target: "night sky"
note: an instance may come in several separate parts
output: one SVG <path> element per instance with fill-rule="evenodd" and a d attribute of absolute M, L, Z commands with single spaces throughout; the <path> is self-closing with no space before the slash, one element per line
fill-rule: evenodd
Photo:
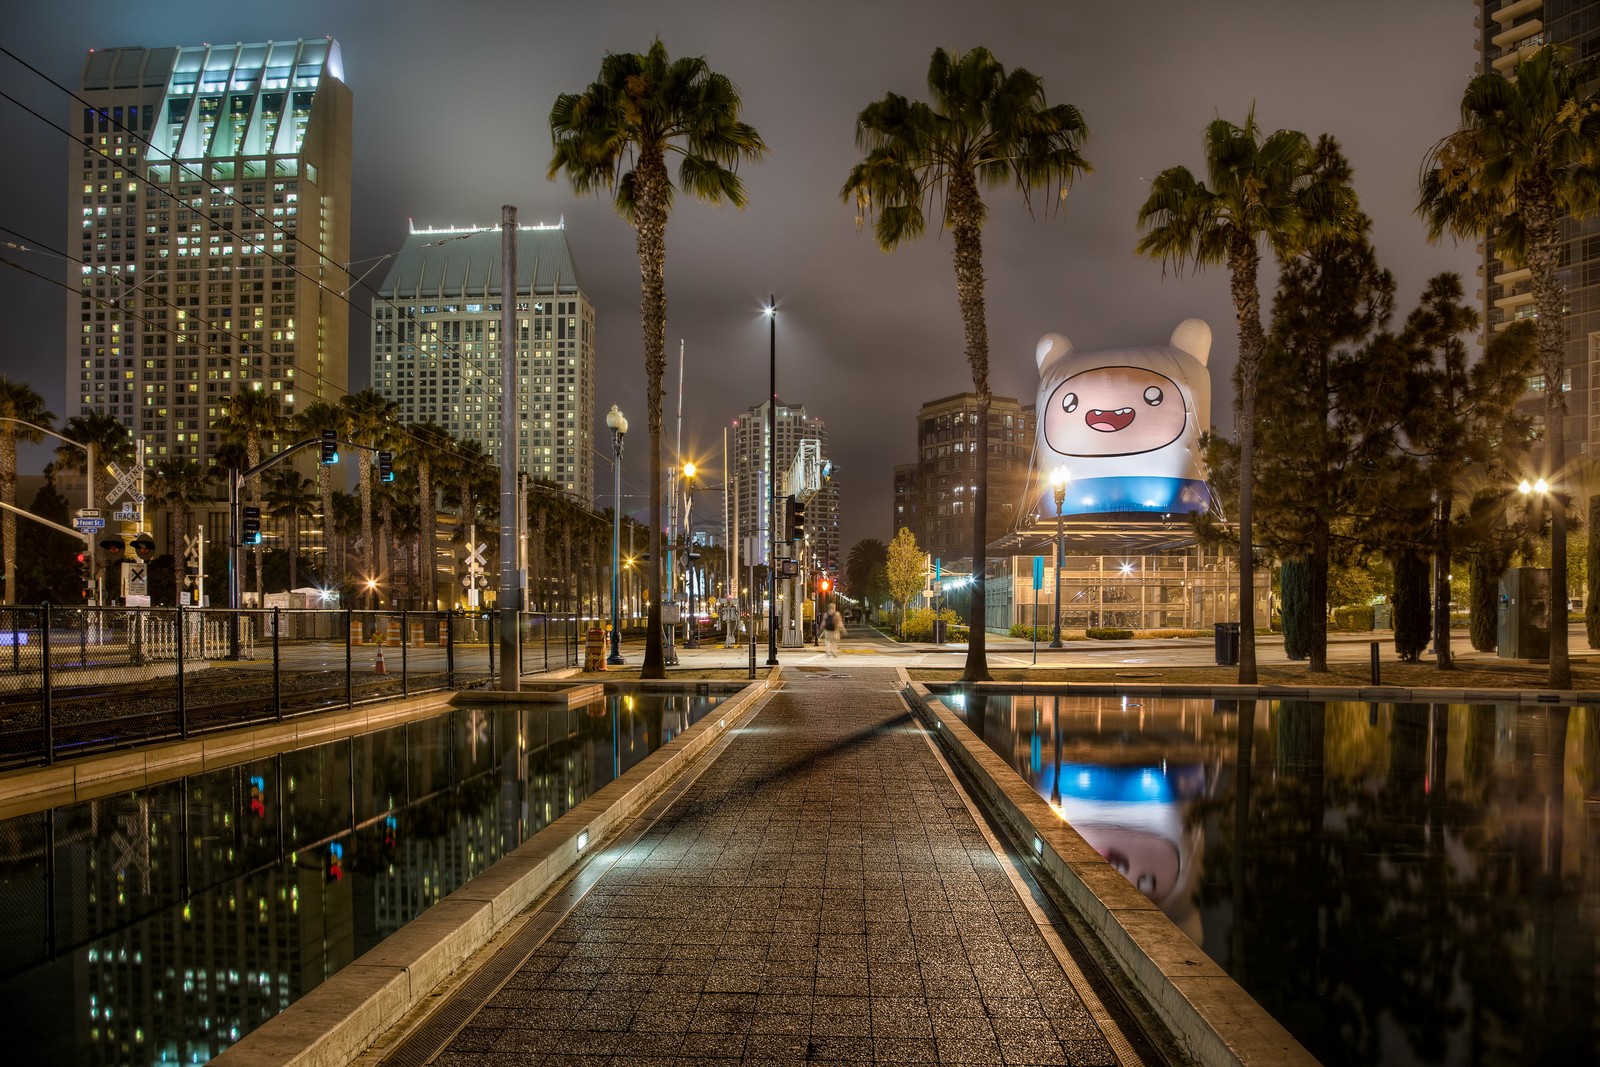
<path fill-rule="evenodd" d="M 633 423 L 625 475 L 634 492 L 646 484 L 644 383 L 633 232 L 601 198 L 577 198 L 563 179 L 548 181 L 550 107 L 558 92 L 583 90 L 607 51 L 641 51 L 659 34 L 671 55 L 698 54 L 735 82 L 770 151 L 765 161 L 742 169 L 750 206 L 713 208 L 679 197 L 668 227 L 668 449 L 672 442 L 679 339 L 687 348 L 683 436 L 688 457 L 719 470 L 722 426 L 766 395 L 768 333 L 761 311 L 769 292 L 778 294 L 778 394 L 826 421 L 842 487 L 842 545 L 890 536 L 892 466 L 915 458 L 914 414 L 922 402 L 970 389 L 947 236 L 934 232 L 892 254 L 881 253 L 837 194 L 859 153 L 853 138 L 856 113 L 889 91 L 924 99 L 931 50 L 987 46 L 1003 64 L 1041 74 L 1049 101 L 1079 106 L 1091 132 L 1084 151 L 1095 171 L 1074 187 L 1060 215 L 1031 217 L 1014 189 L 991 190 L 984 242 L 994 392 L 1032 401 L 1035 340 L 1059 331 L 1081 348 L 1164 341 L 1181 318 L 1200 315 L 1213 325 L 1214 421 L 1227 427 L 1236 341 L 1225 271 L 1176 277 L 1132 253 L 1147 180 L 1174 163 L 1200 171 L 1202 128 L 1217 115 L 1239 122 L 1254 101 L 1261 126 L 1335 135 L 1350 158 L 1381 262 L 1396 273 L 1402 317 L 1435 272 L 1460 271 L 1469 295 L 1478 288 L 1470 246 L 1430 246 L 1412 209 L 1422 155 L 1457 122 L 1460 95 L 1474 67 L 1474 5 L 1466 0 L 1218 0 L 860 3 L 590 1 L 585 3 L 278 0 L 270 4 L 90 0 L 79 4 L 29 4 L 8 16 L 4 45 L 74 91 L 87 49 L 335 37 L 355 103 L 353 260 L 396 251 L 412 218 L 420 225 L 497 225 L 501 204 L 517 204 L 523 223 L 562 220 L 598 320 L 597 414 L 618 403 Z M 0 100 L 6 164 L 0 171 L 0 241 L 68 247 L 67 138 L 8 100 Z M 0 373 L 31 382 L 62 414 L 64 291 L 9 268 L 0 272 Z M 64 92 L 0 56 L 0 90 L 66 125 L 76 108 Z M 367 385 L 365 304 L 357 305 L 351 388 Z M 60 259 L 4 247 L 1 257 L 64 279 Z M 609 452 L 603 419 L 595 440 Z"/>

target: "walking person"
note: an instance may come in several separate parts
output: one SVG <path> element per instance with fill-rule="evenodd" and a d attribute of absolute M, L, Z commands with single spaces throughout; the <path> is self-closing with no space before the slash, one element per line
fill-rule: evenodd
<path fill-rule="evenodd" d="M 837 659 L 839 643 L 845 631 L 844 622 L 834 603 L 830 602 L 822 623 L 822 628 L 826 655 Z"/>

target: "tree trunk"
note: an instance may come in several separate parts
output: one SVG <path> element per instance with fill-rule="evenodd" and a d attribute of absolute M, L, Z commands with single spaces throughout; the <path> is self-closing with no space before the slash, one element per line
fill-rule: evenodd
<path fill-rule="evenodd" d="M 1235 307 L 1239 338 L 1240 403 L 1239 408 L 1239 621 L 1240 627 L 1238 684 L 1257 684 L 1255 626 L 1253 536 L 1253 491 L 1256 387 L 1265 344 L 1260 318 L 1260 301 L 1257 280 L 1259 254 L 1253 240 L 1241 231 L 1235 231 L 1229 242 L 1228 255 L 1231 293 Z"/>
<path fill-rule="evenodd" d="M 1437 669 L 1453 670 L 1454 666 L 1450 640 L 1450 610 L 1451 594 L 1449 578 L 1451 566 L 1451 537 L 1450 516 L 1453 498 L 1447 493 L 1442 495 L 1437 505 L 1433 579 L 1434 587 L 1434 605 L 1433 634 Z"/>
<path fill-rule="evenodd" d="M 1564 393 L 1564 289 L 1560 280 L 1560 236 L 1553 182 L 1543 170 L 1526 181 L 1518 189 L 1526 229 L 1525 246 L 1537 313 L 1536 326 L 1537 346 L 1545 380 L 1545 425 L 1546 459 L 1544 477 L 1552 486 L 1548 502 L 1551 513 L 1551 619 L 1548 682 L 1550 689 L 1571 689 L 1568 631 L 1567 505 L 1570 499 L 1564 485 L 1566 403 Z"/>
<path fill-rule="evenodd" d="M 666 307 L 664 278 L 667 176 L 663 150 L 659 144 L 641 144 L 635 174 L 635 210 L 636 242 L 641 278 L 641 317 L 647 385 L 647 407 L 650 444 L 650 502 L 649 561 L 647 571 L 649 601 L 645 653 L 641 669 L 641 679 L 665 679 L 665 655 L 661 632 L 662 582 L 662 456 L 661 437 Z"/>
<path fill-rule="evenodd" d="M 949 181 L 949 214 L 954 246 L 953 254 L 958 296 L 965 334 L 966 353 L 977 397 L 976 462 L 973 472 L 973 494 L 968 504 L 972 512 L 972 547 L 968 650 L 962 678 L 964 682 L 992 681 L 986 659 L 986 569 L 990 391 L 981 232 L 981 201 L 972 173 L 958 170 Z"/>
<path fill-rule="evenodd" d="M 420 514 L 419 519 L 417 565 L 421 598 L 417 606 L 424 610 L 431 611 L 437 607 L 436 583 L 435 579 L 437 568 L 436 553 L 437 535 L 436 531 L 437 519 L 431 475 L 431 463 L 424 451 L 418 458 L 417 469 Z"/>

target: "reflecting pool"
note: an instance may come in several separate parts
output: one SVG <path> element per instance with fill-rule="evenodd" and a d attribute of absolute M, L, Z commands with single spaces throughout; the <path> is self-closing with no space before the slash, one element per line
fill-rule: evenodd
<path fill-rule="evenodd" d="M 583 708 L 534 706 L 463 708 L 410 724 L 112 796 L 0 822 L 0 1019 L 10 1063 L 94 1065 L 204 1063 L 699 719 L 724 696 L 610 695 Z"/>
<path fill-rule="evenodd" d="M 951 692 L 943 698 L 1071 824 L 1326 1065 L 1551 1065 L 1600 1062 L 1600 713 L 1588 707 L 1210 701 L 1032 695 L 974 697 Z"/>

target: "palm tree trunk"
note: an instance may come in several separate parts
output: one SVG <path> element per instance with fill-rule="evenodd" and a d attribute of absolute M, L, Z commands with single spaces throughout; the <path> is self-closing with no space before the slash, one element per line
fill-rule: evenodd
<path fill-rule="evenodd" d="M 968 505 L 972 512 L 971 588 L 968 651 L 962 678 L 964 682 L 991 681 L 986 660 L 986 566 L 990 388 L 980 219 L 982 206 L 972 174 L 960 171 L 951 177 L 949 189 L 954 265 L 966 344 L 966 353 L 977 397 L 976 460 L 973 472 L 973 495 Z"/>
<path fill-rule="evenodd" d="M 377 555 L 373 529 L 371 467 L 368 452 L 363 448 L 359 451 L 358 468 L 358 481 L 361 498 L 362 549 L 363 577 L 364 582 L 370 582 L 377 577 Z M 369 587 L 369 608 L 372 607 Z"/>
<path fill-rule="evenodd" d="M 324 568 L 323 581 L 326 588 L 341 589 L 343 585 L 343 572 L 334 550 L 336 532 L 333 512 L 331 471 L 327 465 L 319 464 L 317 474 L 323 519 Z"/>
<path fill-rule="evenodd" d="M 644 335 L 648 425 L 650 440 L 650 505 L 649 560 L 647 568 L 649 600 L 645 654 L 641 668 L 641 679 L 665 679 L 665 658 L 661 629 L 662 585 L 662 464 L 661 427 L 662 421 L 666 301 L 664 281 L 667 173 L 660 145 L 641 145 L 635 176 L 635 208 L 636 244 L 641 276 L 641 322 Z"/>
<path fill-rule="evenodd" d="M 434 502 L 430 462 L 424 453 L 419 459 L 417 465 L 418 488 L 420 509 L 418 537 L 417 568 L 421 597 L 417 607 L 426 610 L 432 610 L 438 605 L 435 591 L 436 557 L 436 529 L 437 517 Z"/>
<path fill-rule="evenodd" d="M 6 428 L 0 430 L 0 501 L 13 507 L 16 503 L 16 436 L 7 423 Z M 7 509 L 0 518 L 0 536 L 4 543 L 4 603 L 16 604 L 16 516 Z"/>
<path fill-rule="evenodd" d="M 1570 496 L 1562 490 L 1565 459 L 1564 331 L 1563 308 L 1566 298 L 1560 278 L 1560 236 L 1552 182 L 1547 174 L 1539 174 L 1517 191 L 1524 206 L 1526 258 L 1531 271 L 1531 283 L 1537 308 L 1536 339 L 1545 381 L 1545 420 L 1546 462 L 1545 479 L 1557 488 L 1548 495 L 1551 514 L 1551 622 L 1548 681 L 1550 689 L 1571 689 L 1568 630 L 1567 508 Z"/>
<path fill-rule="evenodd" d="M 1232 296 L 1236 311 L 1239 340 L 1240 399 L 1239 426 L 1240 457 L 1239 480 L 1239 621 L 1240 631 L 1238 684 L 1257 684 L 1255 626 L 1253 536 L 1253 491 L 1256 389 L 1265 341 L 1260 319 L 1260 301 L 1257 280 L 1259 254 L 1253 239 L 1237 230 L 1229 242 L 1228 255 Z"/>
<path fill-rule="evenodd" d="M 1451 530 L 1450 521 L 1452 497 L 1444 492 L 1437 504 L 1436 539 L 1434 558 L 1434 642 L 1437 669 L 1452 670 L 1454 666 L 1450 643 L 1450 593 L 1449 576 L 1451 565 Z"/>

